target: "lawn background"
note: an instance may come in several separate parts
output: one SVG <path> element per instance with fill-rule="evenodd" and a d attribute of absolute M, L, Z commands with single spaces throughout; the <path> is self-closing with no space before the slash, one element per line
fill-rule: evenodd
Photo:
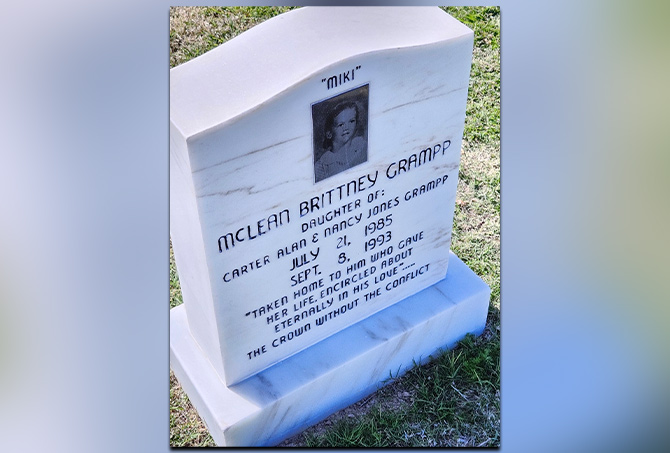
<path fill-rule="evenodd" d="M 282 444 L 286 446 L 380 446 L 408 447 L 413 446 L 479 446 L 496 447 L 500 445 L 500 9 L 496 7 L 446 7 L 446 11 L 473 29 L 475 38 L 452 241 L 452 250 L 492 288 L 492 294 L 485 332 L 478 338 L 468 338 L 427 365 L 416 368 L 369 397 L 341 411 Z M 170 67 L 175 66 L 198 56 L 257 24 L 291 8 L 283 7 L 170 7 Z M 213 440 L 176 380 L 170 372 L 170 446 L 214 446 Z M 182 302 L 173 255 L 170 249 L 170 308 Z"/>

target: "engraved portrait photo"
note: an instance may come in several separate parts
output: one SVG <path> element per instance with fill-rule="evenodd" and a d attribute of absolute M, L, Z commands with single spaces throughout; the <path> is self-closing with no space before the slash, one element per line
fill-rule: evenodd
<path fill-rule="evenodd" d="M 369 83 L 312 105 L 314 166 L 315 183 L 367 161 L 368 135 L 368 115 Z"/>

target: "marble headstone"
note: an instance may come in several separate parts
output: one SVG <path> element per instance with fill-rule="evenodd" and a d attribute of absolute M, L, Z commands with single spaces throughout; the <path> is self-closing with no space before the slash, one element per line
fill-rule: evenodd
<path fill-rule="evenodd" d="M 402 370 L 466 335 L 483 330 L 490 290 L 449 251 L 474 33 L 438 8 L 354 8 L 303 8 L 275 17 L 170 72 L 170 231 L 185 304 L 171 311 L 171 366 L 218 442 L 223 445 L 271 445 L 372 391 L 393 366 Z"/>

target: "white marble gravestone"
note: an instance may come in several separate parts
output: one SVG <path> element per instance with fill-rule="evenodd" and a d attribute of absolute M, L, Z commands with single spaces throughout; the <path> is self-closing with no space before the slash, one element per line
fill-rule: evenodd
<path fill-rule="evenodd" d="M 449 251 L 473 40 L 473 32 L 438 8 L 303 8 L 275 17 L 170 72 L 170 158 L 171 236 L 185 304 L 171 310 L 171 367 L 220 445 L 272 445 L 375 390 L 382 380 L 423 360 L 441 347 L 448 347 L 468 333 L 480 333 L 484 326 L 491 290 Z"/>

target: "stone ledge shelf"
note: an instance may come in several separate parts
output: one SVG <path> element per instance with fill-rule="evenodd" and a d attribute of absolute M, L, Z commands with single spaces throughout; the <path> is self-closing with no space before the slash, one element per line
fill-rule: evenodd
<path fill-rule="evenodd" d="M 257 374 L 237 384 L 227 387 L 190 334 L 183 305 L 170 311 L 170 360 L 173 371 L 207 426 L 216 443 L 221 446 L 273 446 L 318 422 L 331 414 L 356 402 L 382 387 L 390 376 L 402 375 L 416 363 L 425 363 L 441 349 L 452 347 L 468 333 L 479 335 L 484 330 L 490 298 L 490 288 L 455 255 L 450 251 L 449 270 L 445 279 L 349 327 Z"/>

